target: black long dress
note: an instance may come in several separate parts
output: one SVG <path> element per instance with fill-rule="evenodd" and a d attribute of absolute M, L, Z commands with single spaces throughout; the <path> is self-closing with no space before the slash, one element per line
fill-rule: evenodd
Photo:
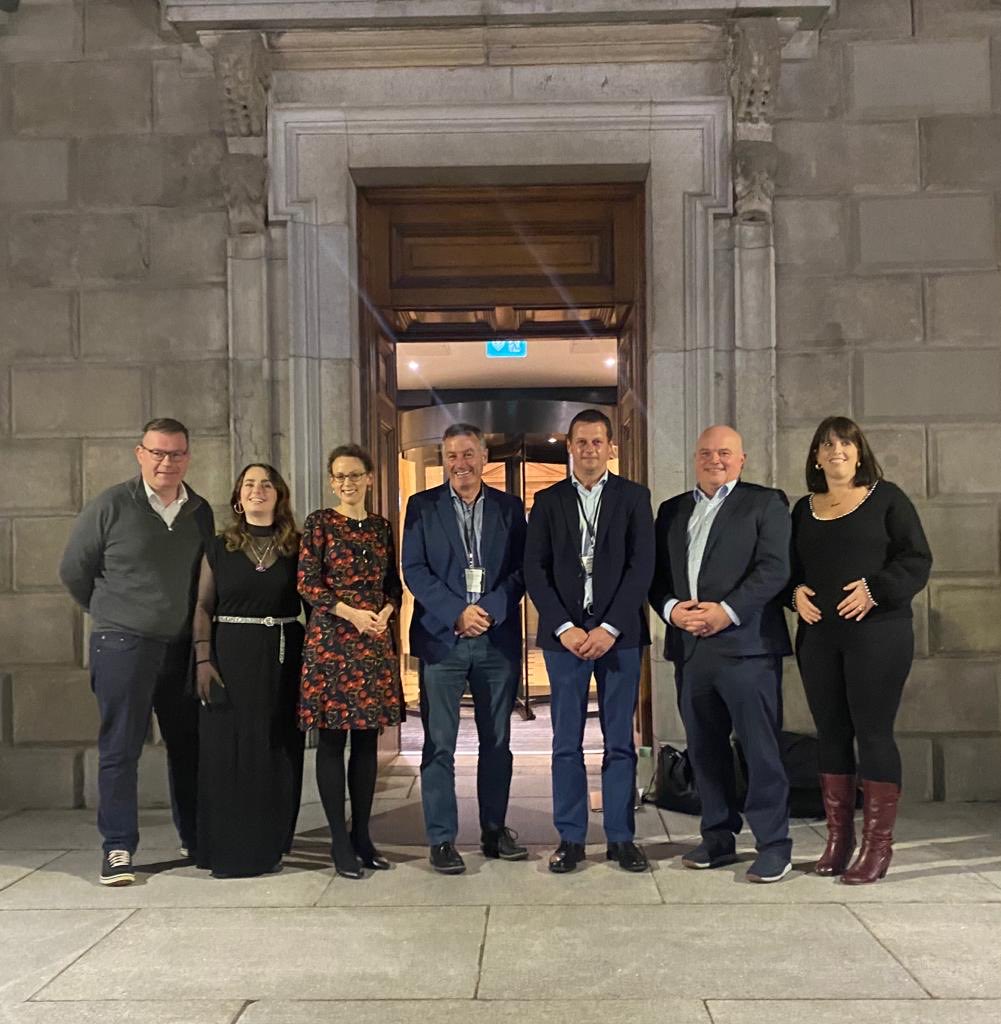
<path fill-rule="evenodd" d="M 282 626 L 215 623 L 212 659 L 225 685 L 226 703 L 201 708 L 197 865 L 221 876 L 247 876 L 261 874 L 274 869 L 290 846 L 300 803 L 303 763 L 303 736 L 295 723 L 304 630 L 298 621 Z M 281 556 L 263 572 L 242 551 L 227 552 L 222 538 L 216 538 L 206 551 L 215 597 L 214 616 L 262 617 L 298 617 L 301 604 L 296 588 L 297 555 Z M 205 607 L 206 593 L 203 568 L 198 604 Z M 284 633 L 284 661 L 279 661 L 282 629 Z"/>

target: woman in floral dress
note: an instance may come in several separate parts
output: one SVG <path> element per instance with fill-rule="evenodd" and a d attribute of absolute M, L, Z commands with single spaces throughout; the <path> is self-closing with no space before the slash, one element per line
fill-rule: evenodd
<path fill-rule="evenodd" d="M 402 592 L 390 522 L 365 509 L 366 496 L 374 478 L 371 456 L 357 445 L 343 445 L 331 451 L 328 461 L 331 489 L 338 503 L 333 509 L 322 509 L 306 517 L 299 556 L 298 591 L 312 609 L 306 633 L 298 714 L 301 729 L 318 729 L 317 782 L 331 834 L 331 853 L 337 873 L 346 878 L 362 878 L 362 867 L 383 871 L 391 866 L 376 850 L 368 832 L 377 772 L 377 741 L 382 728 L 400 723 L 402 706 L 399 665 L 389 621 L 400 605 Z M 346 781 L 351 803 L 351 833 L 346 827 L 344 751 L 349 734 L 351 739 Z"/>

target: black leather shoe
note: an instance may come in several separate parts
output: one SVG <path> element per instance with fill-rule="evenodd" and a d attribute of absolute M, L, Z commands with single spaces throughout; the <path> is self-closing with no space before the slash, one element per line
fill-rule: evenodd
<path fill-rule="evenodd" d="M 567 873 L 575 869 L 579 863 L 586 858 L 585 847 L 581 844 L 570 842 L 564 840 L 549 858 L 549 870 L 554 873 Z"/>
<path fill-rule="evenodd" d="M 518 833 L 506 827 L 502 827 L 498 829 L 483 830 L 481 834 L 481 849 L 485 857 L 514 861 L 526 859 L 528 855 L 528 848 L 517 844 Z"/>
<path fill-rule="evenodd" d="M 615 860 L 623 870 L 634 872 L 641 872 L 647 870 L 649 865 L 646 855 L 633 841 L 625 842 L 611 842 L 607 844 L 606 856 L 607 860 Z"/>
<path fill-rule="evenodd" d="M 390 870 L 391 864 L 374 846 L 370 838 L 358 839 L 352 836 L 352 844 L 355 854 L 363 866 L 371 870 Z"/>
<path fill-rule="evenodd" d="M 429 860 L 434 870 L 444 874 L 459 874 L 465 872 L 466 866 L 461 856 L 450 841 L 430 846 Z"/>

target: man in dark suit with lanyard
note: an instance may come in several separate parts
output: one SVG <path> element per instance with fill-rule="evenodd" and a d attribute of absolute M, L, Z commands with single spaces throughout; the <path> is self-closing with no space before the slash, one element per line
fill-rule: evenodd
<path fill-rule="evenodd" d="M 481 483 L 488 452 L 480 428 L 457 422 L 446 430 L 441 443 L 446 483 L 411 496 L 406 511 L 401 557 L 404 580 L 416 599 L 410 631 L 411 650 L 420 660 L 420 700 L 425 736 L 421 768 L 422 801 L 432 867 L 443 874 L 459 874 L 466 866 L 454 843 L 459 826 L 454 781 L 454 755 L 459 725 L 461 698 L 468 684 L 474 703 L 479 745 L 477 784 L 481 830 L 481 847 L 485 856 L 510 860 L 523 860 L 528 853 L 505 823 L 513 764 L 510 748 L 510 723 L 520 674 L 522 651 L 520 601 L 524 593 L 522 569 L 526 523 L 521 500 Z"/>
<path fill-rule="evenodd" d="M 571 872 L 584 857 L 588 812 L 587 776 L 582 752 L 591 674 L 597 681 L 599 715 L 603 733 L 602 796 L 607 858 L 629 871 L 644 871 L 648 866 L 645 854 L 635 843 L 634 807 L 636 763 L 633 730 L 643 647 L 650 643 L 644 604 L 652 573 L 653 525 L 648 488 L 610 473 L 606 467 L 613 453 L 611 421 L 601 411 L 590 409 L 577 414 L 570 423 L 567 445 L 572 458 L 572 476 L 538 493 L 530 516 L 525 561 L 526 587 L 539 612 L 538 646 L 542 648 L 550 682 L 554 738 L 552 765 L 554 820 L 561 842 L 548 863 L 554 873 Z"/>
<path fill-rule="evenodd" d="M 778 882 L 791 868 L 791 841 L 788 828 L 788 782 L 780 757 L 782 657 L 791 652 L 780 596 L 789 579 L 790 520 L 787 499 L 781 491 L 740 481 L 745 458 L 741 436 L 729 426 L 715 426 L 704 431 L 695 445 L 696 488 L 662 503 L 656 521 L 656 570 L 650 593 L 651 604 L 668 625 L 665 656 L 674 663 L 679 699 L 694 776 L 702 801 L 701 844 L 682 858 L 686 868 L 715 868 L 735 861 L 735 836 L 743 825 L 736 799 L 731 733 L 735 732 L 746 754 L 749 786 L 743 810 L 756 840 L 758 856 L 746 874 L 750 882 Z"/>

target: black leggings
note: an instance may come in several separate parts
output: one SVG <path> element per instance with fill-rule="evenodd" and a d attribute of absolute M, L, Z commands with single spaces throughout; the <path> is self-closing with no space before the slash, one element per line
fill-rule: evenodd
<path fill-rule="evenodd" d="M 363 842 L 369 838 L 369 825 L 377 775 L 377 751 L 379 730 L 319 729 L 318 734 L 319 742 L 316 758 L 317 782 L 322 804 L 335 842 L 345 832 L 345 784 L 344 753 L 349 731 L 351 740 L 347 771 L 347 786 L 351 802 L 351 837 Z"/>
<path fill-rule="evenodd" d="M 901 783 L 901 762 L 893 731 L 904 685 L 912 664 L 914 643 L 911 619 L 872 620 L 859 623 L 841 622 L 830 625 L 801 623 L 797 632 L 796 654 L 807 698 L 818 732 L 820 772 L 832 774 L 855 774 L 856 768 L 854 741 L 858 744 L 858 773 L 864 780 Z"/>

